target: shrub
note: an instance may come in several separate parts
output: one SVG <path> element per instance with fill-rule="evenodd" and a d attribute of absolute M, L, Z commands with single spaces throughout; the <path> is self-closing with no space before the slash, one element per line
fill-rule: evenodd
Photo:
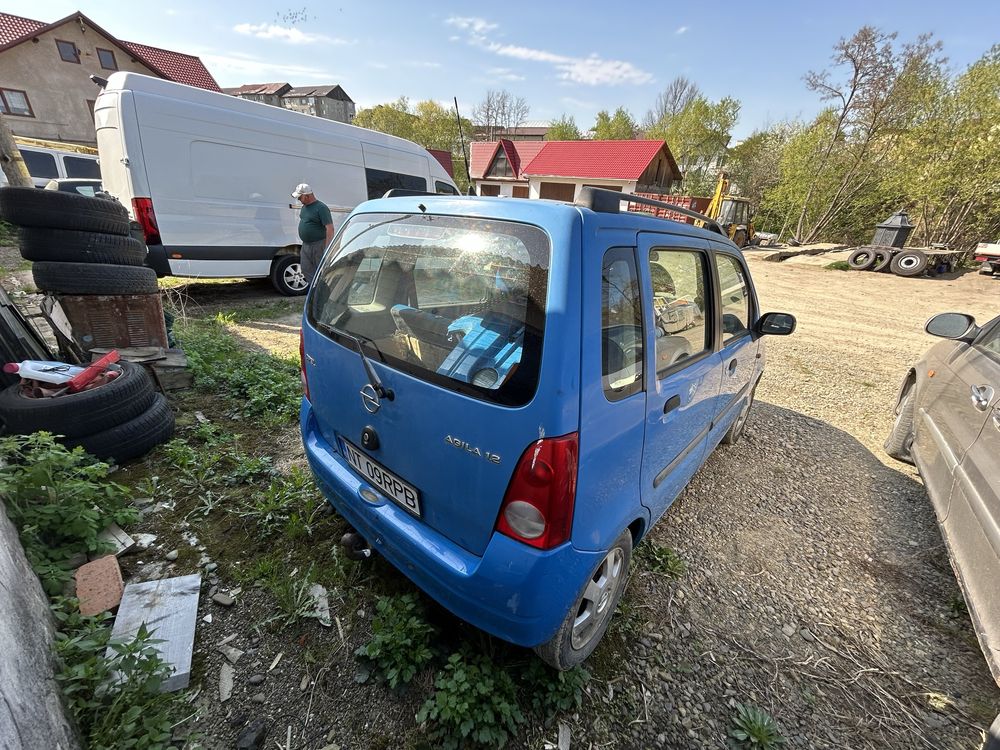
<path fill-rule="evenodd" d="M 776 722 L 770 715 L 758 707 L 737 703 L 736 714 L 732 717 L 729 735 L 733 747 L 743 750 L 776 750 L 786 744 L 786 740 L 782 735 Z"/>
<path fill-rule="evenodd" d="M 71 450 L 60 444 L 49 433 L 38 432 L 25 436 L 19 435 L 0 438 L 0 495 L 4 498 L 9 516 L 18 529 L 26 555 L 48 594 L 58 594 L 70 576 L 67 560 L 79 552 L 97 553 L 108 549 L 98 539 L 98 534 L 112 522 L 124 525 L 137 521 L 137 510 L 131 503 L 128 489 L 107 479 L 110 467 L 78 448 Z"/>
<path fill-rule="evenodd" d="M 378 600 L 372 624 L 372 638 L 368 643 L 357 649 L 356 654 L 371 663 L 381 678 L 387 681 L 391 689 L 408 684 L 422 667 L 432 660 L 431 640 L 435 633 L 435 628 L 424 620 L 424 610 L 414 593 L 391 597 L 382 597 Z"/>
<path fill-rule="evenodd" d="M 647 569 L 653 572 L 663 573 L 673 578 L 678 578 L 687 572 L 687 565 L 672 548 L 656 544 L 650 541 L 648 543 L 641 545 L 637 551 L 637 557 Z"/>
<path fill-rule="evenodd" d="M 485 655 L 460 652 L 452 655 L 434 679 L 435 692 L 422 706 L 416 717 L 417 722 L 425 725 L 428 738 L 434 747 L 449 750 L 470 747 L 503 748 L 524 718 L 517 701 L 516 687 L 510 676 Z"/>
<path fill-rule="evenodd" d="M 581 665 L 564 672 L 549 668 L 540 659 L 534 658 L 529 663 L 522 676 L 525 692 L 530 697 L 531 709 L 544 718 L 548 718 L 553 714 L 581 707 L 584 688 L 591 676 Z"/>

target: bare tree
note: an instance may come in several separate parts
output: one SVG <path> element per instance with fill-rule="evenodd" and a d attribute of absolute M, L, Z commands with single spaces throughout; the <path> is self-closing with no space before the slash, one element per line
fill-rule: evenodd
<path fill-rule="evenodd" d="M 516 97 L 506 90 L 491 90 L 487 91 L 485 98 L 472 109 L 472 119 L 474 123 L 480 130 L 480 134 L 487 140 L 495 140 L 502 135 L 509 134 L 515 129 L 519 127 L 526 121 L 530 108 L 525 98 L 521 97 Z"/>
<path fill-rule="evenodd" d="M 4 116 L 0 113 L 0 166 L 10 185 L 18 187 L 32 187 L 33 183 L 9 128 Z"/>
<path fill-rule="evenodd" d="M 657 125 L 666 125 L 668 121 L 680 113 L 695 99 L 701 95 L 700 88 L 692 81 L 684 76 L 676 76 L 657 97 L 653 107 L 647 112 L 643 121 L 643 129 L 649 129 Z"/>

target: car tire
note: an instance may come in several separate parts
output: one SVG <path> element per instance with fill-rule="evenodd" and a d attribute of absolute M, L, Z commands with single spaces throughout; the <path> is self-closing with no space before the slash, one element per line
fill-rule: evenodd
<path fill-rule="evenodd" d="M 911 453 L 912 435 L 915 406 L 914 407 L 915 382 L 911 376 L 907 381 L 895 409 L 895 419 L 889 435 L 884 444 L 884 449 L 889 456 L 904 463 L 914 464 Z"/>
<path fill-rule="evenodd" d="M 306 294 L 310 285 L 302 273 L 299 255 L 283 255 L 277 257 L 272 264 L 270 276 L 270 280 L 275 289 L 284 296 L 300 296 Z"/>
<path fill-rule="evenodd" d="M 50 261 L 140 266 L 145 262 L 146 250 L 145 245 L 129 236 L 74 230 L 26 227 L 20 230 L 20 252 L 25 259 L 38 262 Z"/>
<path fill-rule="evenodd" d="M 45 261 L 33 263 L 32 270 L 35 286 L 42 291 L 70 294 L 93 295 L 124 295 L 157 293 L 158 289 L 156 273 L 150 268 L 138 266 L 128 266 L 94 263 L 59 262 Z"/>
<path fill-rule="evenodd" d="M 7 433 L 28 434 L 42 430 L 72 438 L 106 430 L 136 417 L 146 411 L 153 403 L 155 392 L 151 378 L 141 365 L 121 362 L 122 374 L 104 385 L 74 394 L 68 394 L 54 398 L 29 398 L 22 396 L 20 383 L 0 391 L 0 418 Z"/>
<path fill-rule="evenodd" d="M 569 670 L 583 662 L 594 650 L 606 632 L 611 619 L 626 586 L 632 549 L 632 534 L 627 528 L 618 538 L 587 580 L 556 633 L 550 640 L 534 648 L 535 653 L 547 664 L 560 671 Z M 580 618 L 589 613 L 589 619 L 579 623 Z M 605 584 L 601 584 L 599 579 L 605 579 Z"/>
<path fill-rule="evenodd" d="M 0 190 L 0 218 L 18 226 L 26 227 L 53 228 L 99 232 L 127 236 L 129 228 L 128 214 L 125 208 L 117 202 L 73 193 L 31 188 L 7 187 Z"/>
<path fill-rule="evenodd" d="M 80 446 L 88 453 L 102 460 L 120 463 L 145 455 L 156 446 L 167 441 L 172 437 L 175 427 L 174 415 L 166 398 L 161 394 L 157 393 L 148 409 L 136 417 L 109 429 L 80 438 L 64 441 L 65 446 L 72 448 Z"/>
<path fill-rule="evenodd" d="M 750 390 L 748 398 L 742 409 L 721 440 L 721 444 L 730 445 L 736 444 L 743 435 L 754 400 L 756 387 L 756 382 Z"/>
<path fill-rule="evenodd" d="M 876 260 L 870 269 L 873 272 L 880 272 L 887 271 L 891 263 L 893 256 L 892 251 L 887 249 L 875 249 Z"/>
<path fill-rule="evenodd" d="M 851 253 L 847 262 L 850 268 L 854 270 L 866 271 L 871 269 L 876 262 L 877 258 L 874 249 L 865 247 L 867 248 L 860 248 Z"/>
<path fill-rule="evenodd" d="M 905 277 L 911 277 L 919 275 L 925 271 L 928 265 L 928 257 L 921 251 L 913 249 L 900 252 L 893 257 L 890 265 L 891 271 L 897 275 Z"/>
<path fill-rule="evenodd" d="M 978 271 L 981 274 L 990 276 L 994 275 L 994 268 L 992 263 L 988 262 L 983 262 Z"/>

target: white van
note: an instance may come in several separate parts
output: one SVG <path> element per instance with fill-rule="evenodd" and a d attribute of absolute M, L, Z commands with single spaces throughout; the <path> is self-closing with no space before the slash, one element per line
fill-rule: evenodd
<path fill-rule="evenodd" d="M 298 183 L 309 183 L 332 213 L 336 230 L 355 205 L 396 188 L 457 195 L 457 187 L 439 162 L 421 146 L 403 139 L 325 119 L 133 73 L 114 73 L 95 102 L 95 120 L 104 189 L 119 199 L 142 226 L 149 249 L 149 263 L 161 276 L 270 278 L 277 291 L 287 295 L 303 294 L 308 288 L 299 271 L 298 203 L 289 195 Z"/>
<path fill-rule="evenodd" d="M 100 180 L 100 175 L 97 152 L 92 148 L 24 138 L 15 135 L 14 139 L 30 176 L 35 187 L 44 188 L 52 179 L 81 178 Z M 7 184 L 7 177 L 0 170 L 0 187 Z"/>

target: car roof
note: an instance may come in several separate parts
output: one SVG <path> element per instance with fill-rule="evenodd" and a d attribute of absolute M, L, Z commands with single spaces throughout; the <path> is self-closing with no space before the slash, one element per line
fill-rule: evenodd
<path fill-rule="evenodd" d="M 544 226 L 549 223 L 560 223 L 577 220 L 591 228 L 625 229 L 640 232 L 650 232 L 682 234 L 714 241 L 727 246 L 731 250 L 740 251 L 728 238 L 706 229 L 675 220 L 655 216 L 645 212 L 599 212 L 582 206 L 553 200 L 471 196 L 429 195 L 408 195 L 370 200 L 359 205 L 352 214 L 383 213 L 442 214 L 524 222 Z"/>

